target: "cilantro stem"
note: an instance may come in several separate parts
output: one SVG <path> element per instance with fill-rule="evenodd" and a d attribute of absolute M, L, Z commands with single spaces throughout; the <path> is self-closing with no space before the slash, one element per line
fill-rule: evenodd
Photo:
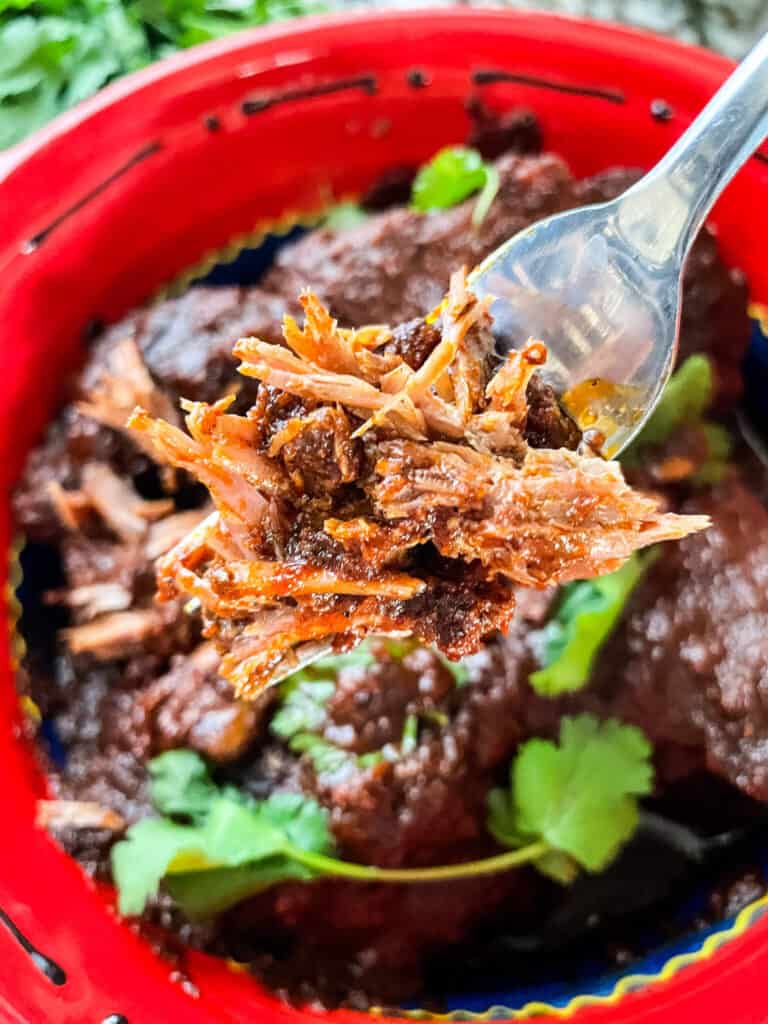
<path fill-rule="evenodd" d="M 456 864 L 422 868 L 389 869 L 352 863 L 323 855 L 302 850 L 292 845 L 286 847 L 285 853 L 296 861 L 324 875 L 342 877 L 368 882 L 411 883 L 441 881 L 500 873 L 534 861 L 551 852 L 551 847 L 547 842 L 541 841 L 509 852 L 478 860 Z"/>

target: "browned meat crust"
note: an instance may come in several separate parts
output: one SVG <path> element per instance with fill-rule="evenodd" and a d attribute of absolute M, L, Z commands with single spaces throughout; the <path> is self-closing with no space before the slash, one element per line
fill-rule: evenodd
<path fill-rule="evenodd" d="M 573 701 L 546 706 L 538 701 L 528 702 L 531 728 L 536 731 L 550 715 L 560 715 L 575 705 L 639 724 L 661 749 L 670 744 L 685 747 L 703 757 L 708 768 L 758 799 L 768 801 L 768 711 L 766 671 L 768 639 L 768 509 L 735 478 L 713 493 L 689 501 L 684 509 L 709 514 L 713 528 L 669 548 L 635 593 L 620 626 L 603 652 L 589 689 Z"/>
<path fill-rule="evenodd" d="M 417 370 L 392 352 L 380 353 L 392 335 L 385 327 L 342 330 L 310 292 L 301 297 L 306 316 L 303 330 L 288 316 L 283 327 L 287 349 L 248 337 L 235 346 L 243 374 L 310 404 L 310 411 L 289 419 L 271 438 L 265 454 L 256 443 L 266 432 L 257 407 L 243 417 L 229 414 L 229 399 L 212 405 L 186 402 L 188 434 L 140 409 L 130 421 L 145 443 L 153 443 L 160 459 L 197 476 L 208 488 L 217 509 L 158 563 L 162 598 L 193 597 L 203 608 L 208 631 L 226 651 L 221 670 L 241 695 L 252 695 L 324 644 L 343 647 L 374 633 L 409 633 L 457 658 L 476 650 L 484 638 L 507 625 L 514 606 L 512 585 L 544 586 L 612 571 L 637 548 L 705 527 L 706 519 L 660 513 L 657 502 L 630 490 L 617 465 L 567 450 L 530 449 L 524 440 L 529 380 L 546 358 L 545 346 L 531 341 L 493 373 L 493 338 L 487 306 L 468 292 L 463 274 L 455 274 L 441 316 L 440 339 Z M 313 513 L 338 548 L 331 564 L 308 547 L 298 561 L 284 551 L 305 515 Z M 367 565 L 360 555 L 374 547 L 389 554 Z"/>

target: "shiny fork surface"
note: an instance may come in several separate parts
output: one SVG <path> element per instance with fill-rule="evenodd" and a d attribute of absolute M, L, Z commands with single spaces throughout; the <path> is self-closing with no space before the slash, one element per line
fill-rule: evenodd
<path fill-rule="evenodd" d="M 558 214 L 536 223 L 497 249 L 470 275 L 470 284 L 478 295 L 492 297 L 497 346 L 502 353 L 532 337 L 546 342 L 550 354 L 545 373 L 582 429 L 592 429 L 592 444 L 608 457 L 617 455 L 639 431 L 658 400 L 672 368 L 679 329 L 681 288 L 684 264 L 694 238 L 722 190 L 768 134 L 768 33 L 743 61 L 659 164 L 620 197 L 610 202 Z"/>

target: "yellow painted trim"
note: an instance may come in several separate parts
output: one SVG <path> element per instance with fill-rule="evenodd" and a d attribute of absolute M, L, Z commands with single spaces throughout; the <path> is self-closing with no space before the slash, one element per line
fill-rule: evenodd
<path fill-rule="evenodd" d="M 748 313 L 751 318 L 757 321 L 764 336 L 768 339 L 768 306 L 760 303 L 751 303 L 748 309 Z"/>
<path fill-rule="evenodd" d="M 565 1007 L 557 1007 L 541 1002 L 530 1002 L 519 1008 L 496 1005 L 480 1013 L 469 1011 L 457 1010 L 444 1014 L 439 1014 L 418 1010 L 401 1011 L 401 1016 L 408 1020 L 440 1022 L 470 1021 L 479 1022 L 510 1020 L 520 1020 L 544 1016 L 565 1019 L 572 1017 L 577 1011 L 589 1007 L 617 1005 L 624 995 L 670 979 L 684 968 L 707 959 L 726 944 L 744 932 L 750 925 L 755 916 L 768 908 L 768 893 L 742 910 L 731 928 L 708 936 L 698 950 L 672 957 L 657 974 L 629 974 L 619 979 L 609 995 L 581 995 L 574 997 Z M 375 1007 L 370 1013 L 381 1016 L 387 1011 Z"/>

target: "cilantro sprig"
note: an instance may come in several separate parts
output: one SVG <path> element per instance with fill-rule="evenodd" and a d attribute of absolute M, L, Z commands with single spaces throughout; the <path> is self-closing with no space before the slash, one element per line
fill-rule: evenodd
<path fill-rule="evenodd" d="M 687 358 L 671 376 L 658 403 L 639 435 L 620 457 L 624 466 L 635 466 L 641 463 L 644 449 L 664 444 L 683 426 L 696 426 L 700 428 L 706 442 L 708 454 L 703 463 L 690 478 L 690 482 L 698 486 L 718 483 L 724 475 L 732 448 L 731 435 L 724 426 L 705 420 L 705 414 L 712 404 L 715 388 L 714 374 L 711 360 L 703 354 L 694 354 Z"/>
<path fill-rule="evenodd" d="M 509 785 L 506 790 L 493 790 L 489 796 L 489 829 L 500 843 L 525 849 L 525 843 L 544 841 L 550 856 L 540 860 L 539 867 L 562 880 L 564 858 L 570 858 L 574 864 L 591 872 L 600 872 L 613 860 L 621 847 L 632 835 L 638 824 L 637 798 L 650 794 L 652 787 L 651 747 L 640 729 L 611 720 L 600 723 L 592 715 L 562 719 L 559 745 L 540 739 L 533 739 L 524 744 L 511 767 Z"/>
<path fill-rule="evenodd" d="M 529 683 L 538 694 L 549 698 L 580 690 L 587 682 L 597 655 L 618 622 L 629 597 L 656 556 L 652 548 L 648 553 L 632 555 L 619 570 L 599 578 L 571 583 L 562 588 L 559 604 L 553 617 L 536 636 L 534 642 L 540 648 L 542 667 L 529 676 Z"/>
<path fill-rule="evenodd" d="M 686 424 L 699 421 L 712 402 L 714 385 L 712 366 L 707 356 L 695 354 L 686 359 L 668 380 L 660 399 L 637 439 L 625 454 L 634 453 L 638 445 L 660 444 L 668 440 L 677 429 Z"/>
<path fill-rule="evenodd" d="M 365 641 L 351 651 L 338 655 L 330 655 L 287 677 L 280 685 L 280 704 L 270 723 L 270 731 L 285 742 L 293 752 L 307 755 L 319 775 L 336 776 L 377 766 L 384 761 L 395 761 L 412 753 L 417 746 L 419 722 L 416 715 L 407 715 L 400 745 L 390 743 L 381 749 L 358 755 L 334 744 L 322 735 L 327 718 L 326 706 L 334 691 L 339 672 L 349 667 L 369 667 L 376 659 L 369 642 Z M 379 638 L 390 657 L 400 661 L 420 646 L 414 639 Z M 463 662 L 451 662 L 439 652 L 435 652 L 453 677 L 457 688 L 466 685 L 470 675 L 468 667 Z M 438 710 L 422 712 L 421 717 L 442 727 L 448 723 L 448 717 Z"/>
<path fill-rule="evenodd" d="M 183 750 L 169 752 L 151 762 L 151 792 L 156 808 L 174 808 L 175 817 L 147 818 L 132 826 L 112 850 L 112 865 L 122 914 L 139 914 L 161 883 L 190 917 L 208 917 L 279 882 L 333 877 L 366 882 L 401 884 L 433 882 L 498 873 L 530 863 L 561 881 L 570 881 L 580 868 L 597 872 L 606 866 L 633 832 L 638 821 L 637 798 L 651 791 L 650 745 L 635 727 L 584 716 L 562 720 L 560 744 L 536 738 L 523 744 L 511 766 L 508 788 L 490 793 L 488 828 L 506 852 L 477 861 L 424 868 L 387 869 L 348 862 L 336 857 L 326 809 L 309 796 L 277 792 L 261 802 L 215 785 L 199 755 Z M 411 736 L 415 725 L 409 721 L 406 732 Z"/>
<path fill-rule="evenodd" d="M 413 183 L 411 204 L 414 209 L 424 212 L 451 207 L 461 202 L 476 192 L 480 192 L 472 216 L 473 225 L 477 226 L 483 221 L 498 191 L 500 183 L 498 173 L 493 165 L 485 162 L 477 150 L 461 146 L 450 146 L 442 149 L 426 164 L 421 167 Z"/>

